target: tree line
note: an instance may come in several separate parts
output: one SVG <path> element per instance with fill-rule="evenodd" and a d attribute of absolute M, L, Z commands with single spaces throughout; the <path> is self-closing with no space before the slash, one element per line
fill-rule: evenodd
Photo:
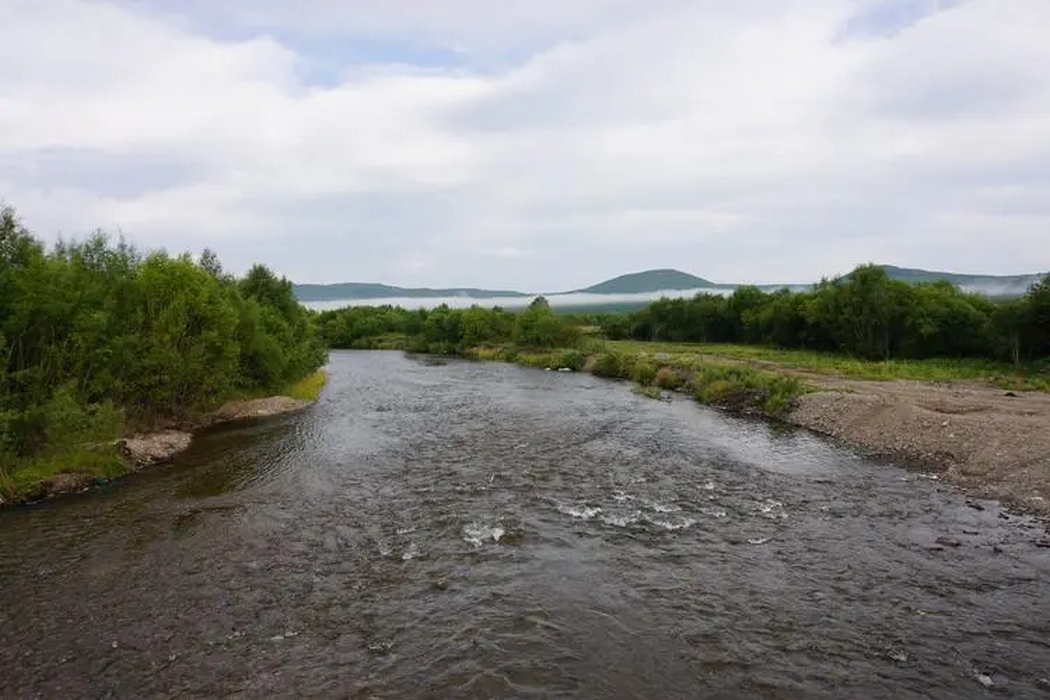
<path fill-rule="evenodd" d="M 882 268 L 865 264 L 842 278 L 825 280 L 810 291 L 781 291 L 766 293 L 755 287 L 740 287 L 727 297 L 702 293 L 691 299 L 661 299 L 634 313 L 604 316 L 599 322 L 608 338 L 665 341 L 767 344 L 785 348 L 835 352 L 867 359 L 981 358 L 1020 361 L 1050 357 L 1050 276 L 1031 288 L 1022 299 L 999 300 L 964 292 L 947 282 L 912 284 L 890 278 Z"/>
<path fill-rule="evenodd" d="M 126 420 L 145 424 L 160 417 L 182 417 L 232 397 L 275 392 L 322 366 L 327 354 L 311 313 L 296 301 L 289 281 L 258 264 L 240 279 L 224 272 L 215 254 L 207 250 L 198 259 L 159 251 L 146 254 L 98 233 L 81 242 L 60 242 L 49 249 L 22 226 L 13 209 L 0 210 L 0 436 L 0 467 L 69 446 L 98 435 L 120 435 Z"/>
<path fill-rule="evenodd" d="M 463 309 L 455 309 L 443 304 L 432 309 L 409 310 L 392 306 L 357 306 L 321 312 L 319 318 L 320 333 L 331 348 L 364 349 L 395 347 L 422 353 L 457 353 L 472 347 L 491 345 L 512 344 L 527 348 L 567 348 L 576 346 L 581 336 L 576 319 L 555 313 L 543 297 L 537 297 L 527 308 L 516 312 L 499 307 L 485 308 L 476 305 Z"/>
<path fill-rule="evenodd" d="M 784 348 L 834 352 L 866 359 L 983 358 L 1019 362 L 1050 357 L 1050 275 L 1019 300 L 998 300 L 964 292 L 947 282 L 913 284 L 891 279 L 882 268 L 868 264 L 843 277 L 822 282 L 809 291 L 763 291 L 755 287 L 740 287 L 730 296 L 702 293 L 690 299 L 660 299 L 635 312 L 621 313 L 557 314 L 541 296 L 523 311 L 515 312 L 497 307 L 457 309 L 442 306 L 432 309 L 408 310 L 398 307 L 353 307 L 323 312 L 319 318 L 322 335 L 332 348 L 404 347 L 421 352 L 454 352 L 474 346 L 510 344 L 536 348 L 568 348 L 578 344 L 583 327 L 597 328 L 605 338 L 655 341 L 761 344 Z"/>

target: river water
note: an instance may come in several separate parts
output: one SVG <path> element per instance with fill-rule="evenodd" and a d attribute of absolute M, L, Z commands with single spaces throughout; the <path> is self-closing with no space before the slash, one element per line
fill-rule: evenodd
<path fill-rule="evenodd" d="M 682 400 L 655 401 L 590 375 L 535 371 L 510 365 L 428 360 L 380 353 L 332 353 L 329 384 L 318 404 L 298 414 L 204 434 L 177 462 L 91 493 L 0 514 L 0 697 L 657 698 L 1050 697 L 1050 552 L 1032 545 L 1041 530 L 986 503 L 983 511 L 935 481 L 851 454 L 803 432 L 733 418 Z M 932 547 L 944 535 L 961 546 Z"/>

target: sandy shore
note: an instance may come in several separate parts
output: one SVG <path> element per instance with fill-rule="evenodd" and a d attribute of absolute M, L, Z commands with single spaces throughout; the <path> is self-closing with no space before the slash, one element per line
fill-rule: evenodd
<path fill-rule="evenodd" d="M 1050 394 L 1038 392 L 1009 392 L 973 382 L 945 384 L 909 381 L 865 381 L 844 379 L 805 373 L 802 378 L 820 391 L 802 396 L 787 420 L 791 423 L 825 434 L 873 455 L 890 457 L 937 475 L 946 482 L 956 484 L 977 497 L 996 499 L 1015 509 L 1045 517 L 1050 516 Z"/>

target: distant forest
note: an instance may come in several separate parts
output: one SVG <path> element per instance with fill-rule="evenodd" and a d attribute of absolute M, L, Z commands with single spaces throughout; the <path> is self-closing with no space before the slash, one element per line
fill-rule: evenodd
<path fill-rule="evenodd" d="M 580 337 L 580 327 L 598 328 L 609 339 L 757 344 L 840 353 L 867 359 L 922 358 L 987 358 L 1017 363 L 1050 357 L 1050 276 L 1035 285 L 1020 299 L 999 300 L 964 292 L 947 281 L 912 284 L 891 278 L 884 268 L 867 264 L 838 279 L 824 281 L 809 291 L 764 291 L 756 287 L 742 286 L 729 296 L 701 293 L 690 299 L 661 299 L 629 313 L 556 314 L 541 296 L 527 310 L 517 313 L 498 308 L 453 309 L 443 306 L 428 310 L 407 310 L 397 307 L 354 307 L 320 313 L 321 334 L 333 348 L 403 346 L 424 351 L 454 351 L 478 345 L 511 343 L 538 348 L 568 347 Z"/>
<path fill-rule="evenodd" d="M 407 288 L 371 283 L 341 283 L 337 284 L 308 284 L 292 285 L 296 296 L 303 302 L 377 299 L 458 297 L 480 299 L 534 297 L 538 295 L 512 291 L 471 288 Z M 718 284 L 691 274 L 672 269 L 654 269 L 622 275 L 582 289 L 545 295 L 558 309 L 565 309 L 571 305 L 561 297 L 578 294 L 599 295 L 633 295 L 688 290 L 708 290 L 722 292 L 744 286 L 730 283 Z M 979 293 L 989 297 L 1016 298 L 1024 295 L 1027 290 L 1043 278 L 1043 274 L 999 275 L 982 275 L 941 272 L 879 264 L 891 279 L 911 283 L 948 282 L 970 292 Z M 797 290 L 810 290 L 815 284 L 759 284 L 758 288 L 770 293 L 785 287 Z M 640 308 L 646 301 L 616 302 L 593 300 L 580 302 L 582 306 L 597 307 L 629 304 L 633 308 Z"/>

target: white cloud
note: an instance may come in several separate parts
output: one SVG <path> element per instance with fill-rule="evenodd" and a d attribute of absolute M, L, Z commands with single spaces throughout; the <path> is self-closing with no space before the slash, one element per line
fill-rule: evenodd
<path fill-rule="evenodd" d="M 173 248 L 212 246 L 236 269 L 257 258 L 302 281 L 373 280 L 412 284 L 565 289 L 644 267 L 677 267 L 721 281 L 804 281 L 869 260 L 992 273 L 1050 268 L 1050 212 L 1040 194 L 1050 182 L 1050 49 L 1039 28 L 1050 26 L 1050 6 L 1041 0 L 1014 0 L 1008 14 L 997 0 L 940 5 L 891 33 L 843 32 L 876 3 L 751 0 L 735 3 L 664 0 L 651 4 L 623 0 L 512 4 L 483 2 L 307 3 L 292 13 L 289 3 L 261 0 L 234 4 L 113 4 L 83 0 L 0 1 L 5 38 L 0 48 L 0 196 L 18 207 L 29 225 L 44 235 L 120 227 L 134 241 Z M 305 82 L 302 67 L 333 47 L 332 37 L 388 42 L 379 56 L 344 68 L 332 85 Z M 478 58 L 454 66 L 410 65 L 410 45 L 461 49 Z M 499 69 L 480 57 L 499 54 Z"/>

